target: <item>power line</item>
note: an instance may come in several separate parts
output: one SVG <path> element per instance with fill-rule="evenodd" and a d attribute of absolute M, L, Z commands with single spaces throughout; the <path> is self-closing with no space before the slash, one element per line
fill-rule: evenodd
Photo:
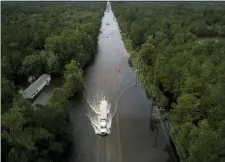
<path fill-rule="evenodd" d="M 185 155 L 180 146 L 180 144 L 175 136 L 171 136 L 170 132 L 171 128 L 171 124 L 167 122 L 166 121 L 166 126 L 168 131 L 167 131 L 169 134 L 169 138 L 170 136 L 172 140 L 176 147 L 177 151 L 178 151 L 180 156 L 179 156 L 182 160 L 184 155 Z M 170 143 L 170 141 L 167 134 L 166 135 L 166 131 L 163 122 L 162 124 L 162 119 L 160 114 L 159 114 L 158 110 L 162 110 L 161 111 L 164 109 L 157 109 L 156 107 L 156 111 L 159 118 L 160 124 L 161 126 L 167 141 L 170 149 L 172 153 L 173 157 L 175 161 L 178 161 L 175 154 L 173 149 Z M 156 88 L 155 90 L 156 84 L 157 73 L 157 69 L 159 62 L 158 55 L 160 54 L 158 53 L 156 57 L 156 63 L 154 68 L 155 70 L 154 76 L 154 80 L 153 87 L 154 85 L 153 91 L 155 97 L 156 94 Z M 153 110 L 153 106 L 150 113 L 151 116 L 149 117 L 152 117 Z M 157 123 L 157 128 L 156 139 L 157 141 L 158 129 L 158 125 Z M 166 118 L 168 118 L 168 116 L 166 112 L 164 110 Z M 141 57 L 137 58 L 141 61 L 143 60 L 139 58 Z M 147 77 L 143 80 L 145 81 L 147 78 Z M 158 104 L 160 104 L 159 101 L 158 102 Z M 155 99 L 158 100 L 157 98 Z M 138 67 L 139 69 L 139 66 Z M 151 120 L 150 121 L 151 123 Z M 172 128 L 173 130 L 173 127 Z M 174 142 L 175 141 L 177 142 Z"/>
<path fill-rule="evenodd" d="M 167 134 L 166 133 L 165 128 L 163 123 L 162 125 L 162 120 L 161 116 L 158 111 L 158 110 L 162 111 L 163 109 L 162 110 L 160 106 L 160 109 L 157 109 L 156 107 L 156 111 L 159 118 L 160 122 L 162 128 L 167 141 L 170 149 L 172 153 L 174 160 L 177 161 L 173 148 L 172 148 Z M 180 144 L 179 144 L 177 139 L 175 140 L 174 139 L 171 135 L 170 132 L 170 128 L 171 124 L 169 127 L 166 121 L 167 131 L 169 134 L 169 138 L 170 136 L 175 145 L 177 150 L 181 156 L 181 160 L 182 158 L 183 154 L 183 150 L 182 152 L 180 148 Z M 159 61 L 158 56 L 159 56 L 159 52 L 156 57 L 155 71 L 154 80 L 154 94 L 156 94 L 156 90 L 155 89 L 156 85 L 157 69 Z M 167 113 L 166 114 L 164 109 L 164 112 L 166 116 L 166 118 L 168 118 Z M 179 145 L 178 148 L 176 144 L 176 143 Z M 153 112 L 153 108 L 152 106 L 152 110 Z M 174 141 L 175 141 L 177 142 L 175 143 Z M 152 116 L 152 113 L 151 114 Z"/>
<path fill-rule="evenodd" d="M 168 135 L 166 133 L 164 125 L 163 126 L 161 116 L 158 111 L 158 110 L 162 111 L 164 109 L 159 108 L 161 109 L 157 109 L 156 107 L 156 111 L 159 118 L 160 124 L 164 133 L 165 136 L 168 143 L 168 145 L 171 151 L 173 158 L 176 162 L 178 161 L 175 154 L 173 149 L 170 143 L 170 141 Z"/>
<path fill-rule="evenodd" d="M 175 145 L 177 150 L 181 156 L 178 156 L 182 159 L 183 159 L 184 153 L 181 148 L 180 145 L 180 144 L 175 136 L 171 136 L 170 131 L 171 127 L 170 129 L 169 126 L 166 124 L 168 131 L 166 132 L 169 132 L 169 138 L 170 136 L 172 140 Z M 160 108 L 161 109 L 157 109 L 156 107 L 156 111 L 158 116 L 159 117 L 162 128 L 168 142 L 169 142 L 168 140 L 168 136 L 166 134 L 165 128 L 163 123 L 162 125 L 162 121 L 163 119 L 161 117 L 161 113 L 160 115 L 158 111 L 160 110 L 161 112 L 163 111 L 166 115 L 167 119 L 168 118 L 167 114 L 165 110 Z M 171 148 L 170 142 L 169 145 Z M 176 142 L 176 143 L 174 142 L 175 140 Z M 169 124 L 170 126 L 170 123 Z M 179 145 L 176 145 L 177 144 Z"/>

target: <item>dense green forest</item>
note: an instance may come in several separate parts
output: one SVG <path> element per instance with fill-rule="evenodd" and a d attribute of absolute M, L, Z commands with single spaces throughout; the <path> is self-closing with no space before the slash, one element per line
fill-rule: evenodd
<path fill-rule="evenodd" d="M 105 3 L 51 2 L 2 2 L 2 38 L 1 45 L 2 49 L 1 62 L 1 67 L 2 71 L 1 76 L 1 92 L 2 146 L 2 161 L 15 162 L 32 162 L 63 161 L 62 158 L 68 150 L 71 143 L 71 130 L 68 113 L 69 102 L 68 100 L 75 92 L 83 87 L 83 73 L 82 71 L 89 61 L 94 55 L 96 50 L 97 40 L 101 23 L 101 19 L 104 13 Z M 47 105 L 44 106 L 40 105 L 33 106 L 30 102 L 22 98 L 17 91 L 17 85 L 27 80 L 28 76 L 32 76 L 39 77 L 42 73 L 57 74 L 64 74 L 64 83 L 62 88 L 55 88 Z"/>
<path fill-rule="evenodd" d="M 171 133 L 175 143 L 175 146 L 182 162 L 225 162 L 225 60 L 225 7 L 224 3 L 199 3 L 155 3 L 151 2 L 145 3 L 129 2 L 112 2 L 112 8 L 116 16 L 123 34 L 125 45 L 129 52 L 134 65 L 138 70 L 139 79 L 142 85 L 152 97 L 154 104 L 164 108 L 169 112 L 169 120 L 172 126 Z"/>

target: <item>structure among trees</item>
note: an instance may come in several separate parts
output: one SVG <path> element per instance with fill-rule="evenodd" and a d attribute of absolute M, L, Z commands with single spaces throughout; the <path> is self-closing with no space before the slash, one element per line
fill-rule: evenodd
<path fill-rule="evenodd" d="M 34 82 L 22 93 L 23 97 L 27 99 L 32 99 L 43 89 L 45 85 L 49 85 L 50 83 L 51 78 L 50 75 L 46 74 L 41 75 L 35 82 Z"/>

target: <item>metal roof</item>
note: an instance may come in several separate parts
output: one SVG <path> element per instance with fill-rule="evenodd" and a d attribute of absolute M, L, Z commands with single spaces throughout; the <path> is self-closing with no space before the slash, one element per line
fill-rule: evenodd
<path fill-rule="evenodd" d="M 38 88 L 38 87 L 50 77 L 50 75 L 46 74 L 41 75 L 35 82 L 34 82 L 22 93 L 25 95 L 32 95 Z"/>

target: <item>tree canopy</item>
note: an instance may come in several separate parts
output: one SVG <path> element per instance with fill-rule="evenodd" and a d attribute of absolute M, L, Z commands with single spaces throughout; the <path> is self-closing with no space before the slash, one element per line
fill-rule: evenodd
<path fill-rule="evenodd" d="M 101 18 L 104 12 L 105 4 L 100 2 L 92 3 L 64 2 L 2 2 L 2 39 L 1 43 L 2 47 L 2 76 L 1 80 L 2 94 L 2 117 L 2 161 L 10 162 L 14 161 L 21 162 L 31 162 L 64 161 L 63 158 L 69 147 L 72 141 L 71 134 L 71 129 L 68 112 L 69 102 L 69 97 L 73 96 L 76 91 L 83 88 L 83 69 L 96 52 L 97 39 L 101 23 Z M 26 100 L 17 92 L 18 86 L 21 82 L 26 81 L 29 76 L 39 77 L 43 73 L 54 74 L 52 73 L 64 74 L 64 83 L 62 87 L 54 89 L 47 105 L 37 105 L 33 106 L 30 102 Z"/>
<path fill-rule="evenodd" d="M 138 3 L 134 2 L 113 2 L 112 7 L 119 23 L 121 29 L 124 34 L 123 37 L 126 47 L 131 51 L 131 58 L 137 61 L 135 65 L 139 72 L 139 77 L 142 85 L 152 97 L 154 103 L 168 110 L 169 112 L 169 119 L 172 125 L 171 133 L 175 140 L 175 144 L 182 162 L 204 162 L 225 161 L 225 139 L 224 132 L 225 100 L 225 28 L 225 16 L 224 3 L 214 3 L 186 2 L 174 3 L 165 2 L 163 3 L 149 2 Z"/>

